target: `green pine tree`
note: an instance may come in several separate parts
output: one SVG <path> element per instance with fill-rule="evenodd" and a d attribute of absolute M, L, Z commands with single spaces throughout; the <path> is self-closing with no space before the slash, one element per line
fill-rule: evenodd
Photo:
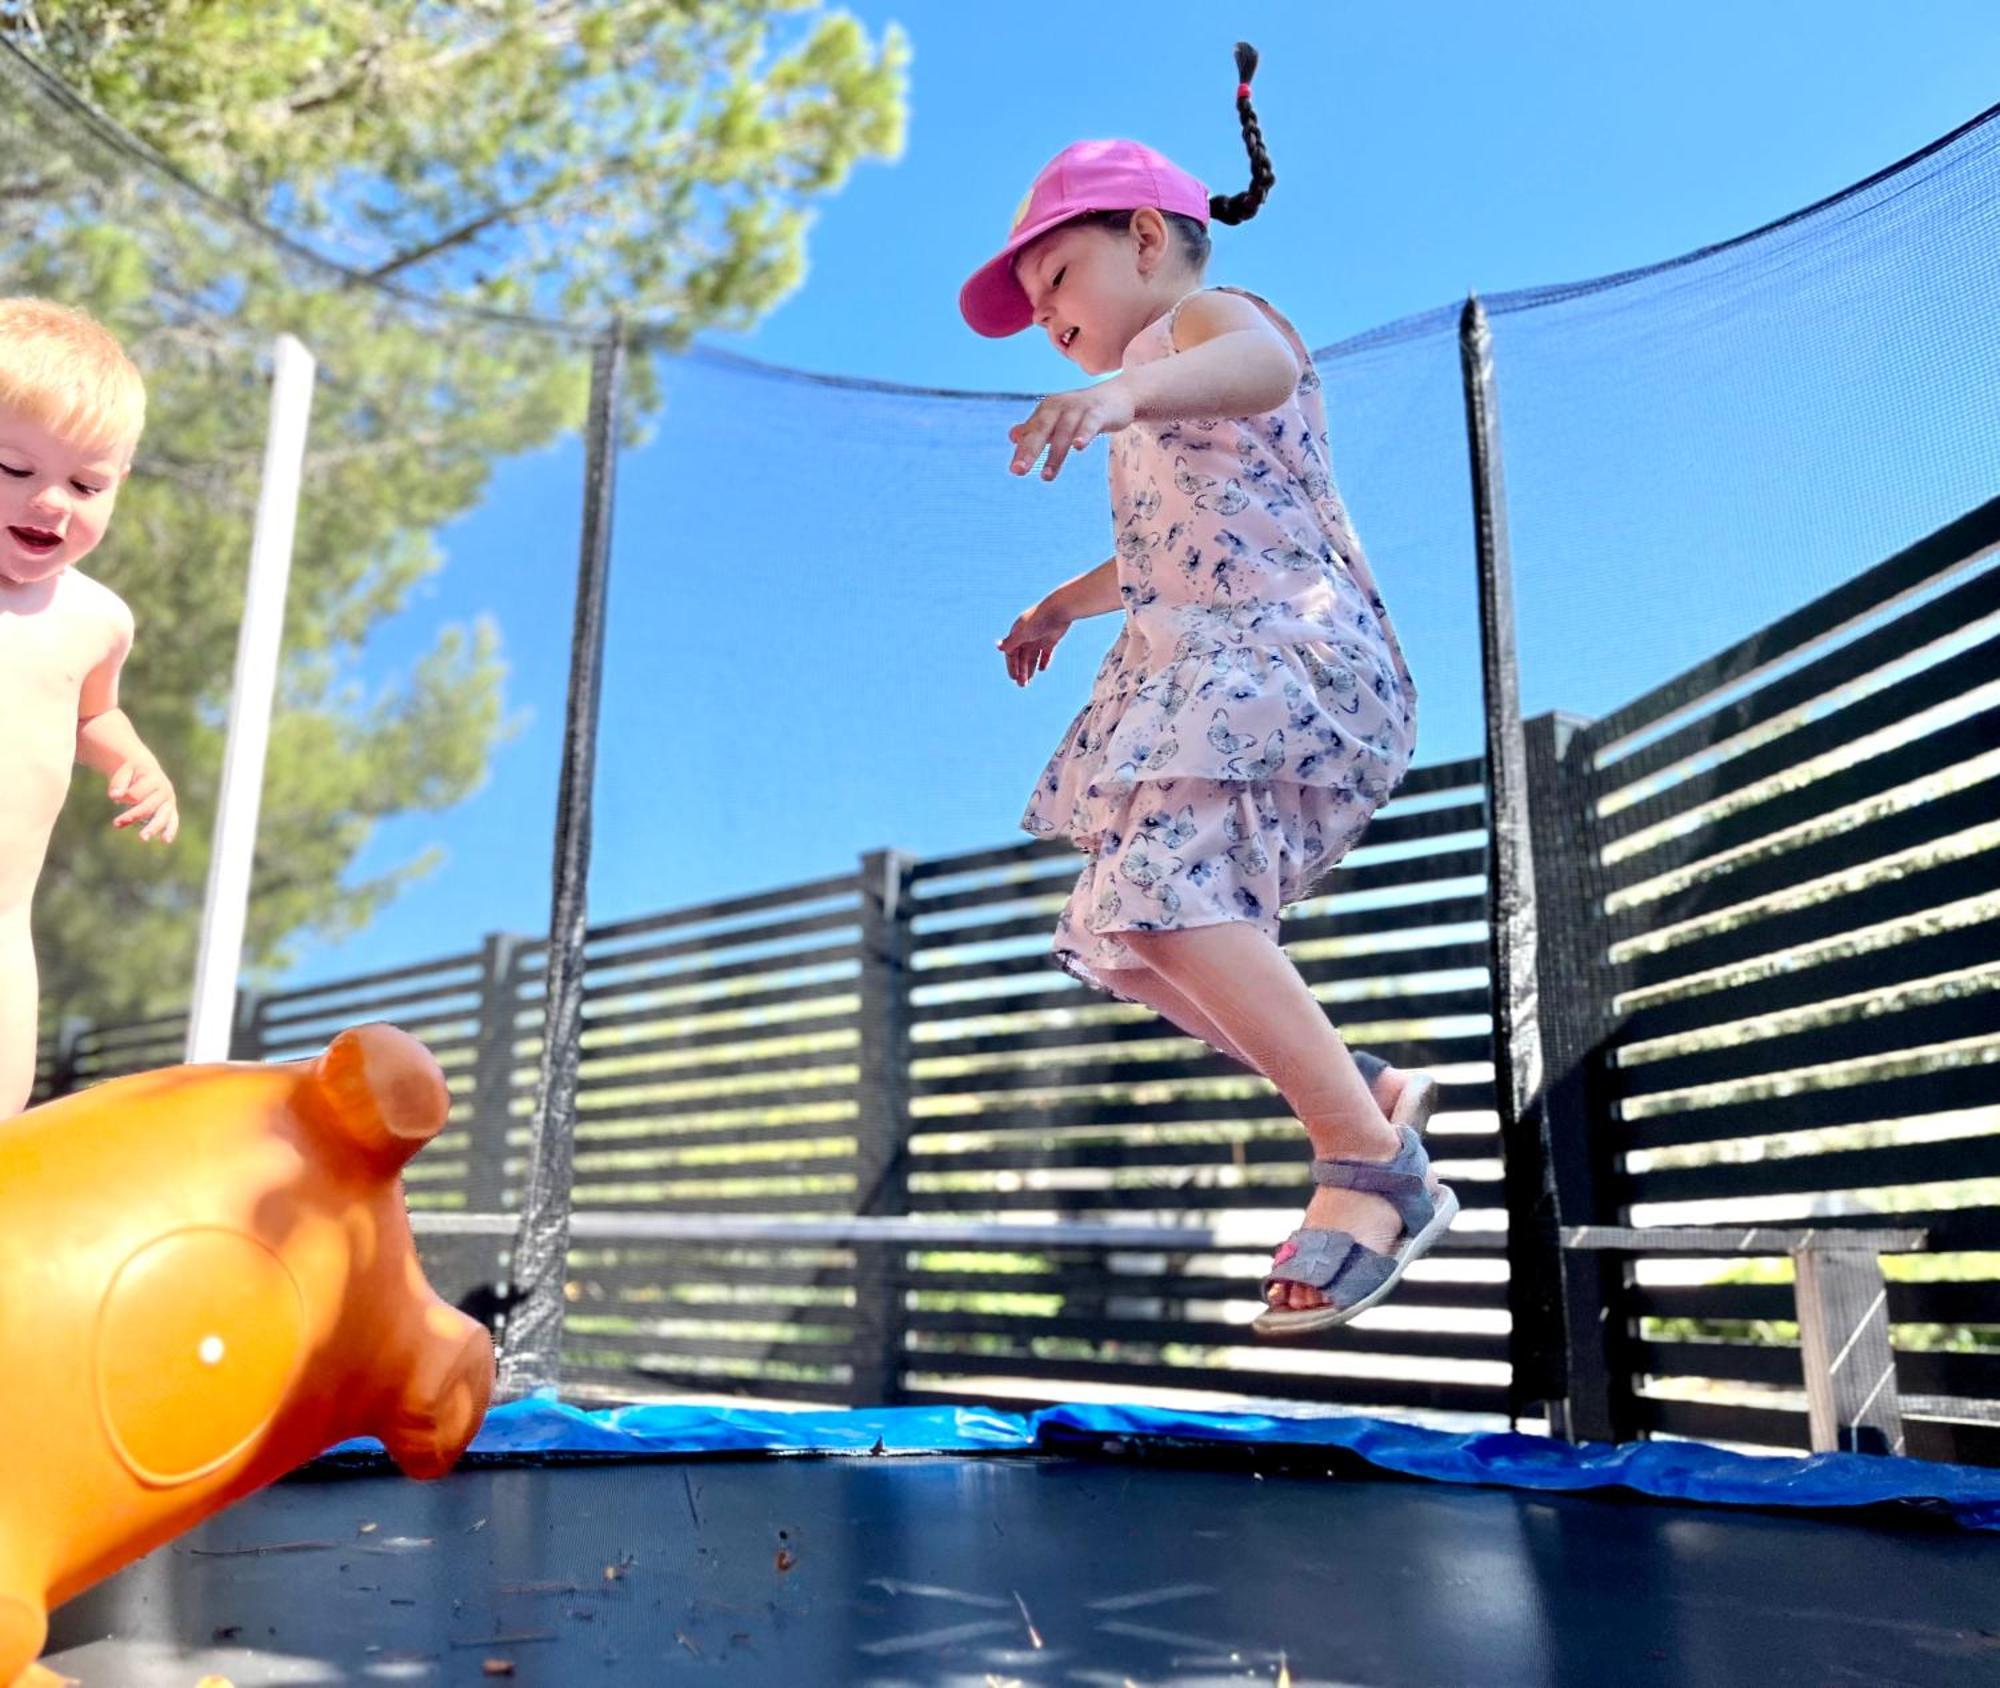
<path fill-rule="evenodd" d="M 492 626 L 449 629 L 386 693 L 362 696 L 352 677 L 358 644 L 442 561 L 433 530 L 476 505 L 496 460 L 545 445 L 582 423 L 589 347 L 574 339 L 395 303 L 253 233 L 59 112 L 10 67 L 0 64 L 0 239 L 11 291 L 43 293 L 88 307 L 122 335 L 149 378 L 148 431 L 108 540 L 89 566 L 131 602 L 141 631 L 126 683 L 136 721 L 177 780 L 184 826 L 172 850 L 152 852 L 109 830 L 101 780 L 79 773 L 41 885 L 36 920 L 47 1029 L 63 1011 L 113 1018 L 181 1001 L 190 982 L 268 398 L 263 366 L 272 333 L 296 332 L 320 360 L 280 689 L 265 785 L 246 960 L 268 968 L 299 935 L 353 930 L 380 913 L 426 858 L 355 879 L 350 868 L 381 818 L 455 804 L 476 788 L 507 722 L 505 653 Z M 873 41 L 852 17 L 809 0 L 270 0 L 0 0 L 0 35 L 220 201 L 315 252 L 427 299 L 594 324 L 616 310 L 672 346 L 705 329 L 748 327 L 798 285 L 812 208 L 860 163 L 900 153 L 908 47 L 894 28 Z M 632 366 L 635 411 L 654 400 L 643 359 Z"/>

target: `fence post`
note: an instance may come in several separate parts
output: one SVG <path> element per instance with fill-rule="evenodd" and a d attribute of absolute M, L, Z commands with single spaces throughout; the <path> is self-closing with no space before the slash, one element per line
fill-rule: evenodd
<path fill-rule="evenodd" d="M 1626 1256 L 1562 1248 L 1557 1227 L 1617 1223 L 1615 1127 L 1603 1064 L 1617 1021 L 1605 923 L 1603 865 L 1598 844 L 1588 742 L 1578 736 L 1580 718 L 1548 713 L 1526 723 L 1533 842 L 1543 941 L 1537 961 L 1546 1085 L 1540 1102 L 1547 1177 L 1528 1210 L 1510 1209 L 1510 1260 L 1515 1314 L 1560 1335 L 1554 1370 L 1561 1389 L 1549 1397 L 1553 1430 L 1575 1441 L 1623 1441 L 1636 1434 L 1627 1314 L 1632 1267 Z"/>
<path fill-rule="evenodd" d="M 93 1028 L 93 1023 L 87 1016 L 67 1015 L 59 1021 L 52 1058 L 48 1101 L 74 1093 L 78 1083 L 78 1068 L 81 1042 Z"/>
<path fill-rule="evenodd" d="M 463 1192 L 465 1210 L 474 1213 L 502 1213 L 506 1208 L 508 1137 L 511 1128 L 522 977 L 522 955 L 530 940 L 513 933 L 487 933 L 481 945 L 476 1044 L 470 1071 L 471 1086 Z M 473 1297 L 458 1304 L 466 1311 L 477 1311 L 479 1302 L 487 1302 L 493 1312 L 478 1314 L 504 1339 L 504 1320 L 511 1309 L 512 1239 L 499 1237 L 466 1237 L 450 1253 L 452 1282 Z"/>
<path fill-rule="evenodd" d="M 261 1017 L 265 999 L 263 992 L 243 988 L 237 992 L 234 1003 L 226 1058 L 232 1061 L 256 1062 L 264 1059 Z"/>
<path fill-rule="evenodd" d="M 857 1088 L 855 1213 L 862 1215 L 894 1215 L 908 1212 L 907 1149 L 910 1127 L 910 981 L 912 954 L 911 890 L 914 859 L 901 851 L 879 850 L 863 855 L 860 872 L 861 927 L 859 1069 Z M 855 1307 L 850 1404 L 889 1404 L 901 1398 L 904 1249 L 892 1243 L 857 1243 L 855 1247 Z"/>
<path fill-rule="evenodd" d="M 477 1045 L 474 1059 L 465 1198 L 469 1212 L 500 1213 L 505 1205 L 508 1135 L 511 1125 L 521 987 L 521 954 L 528 940 L 513 933 L 488 933 L 482 943 Z"/>

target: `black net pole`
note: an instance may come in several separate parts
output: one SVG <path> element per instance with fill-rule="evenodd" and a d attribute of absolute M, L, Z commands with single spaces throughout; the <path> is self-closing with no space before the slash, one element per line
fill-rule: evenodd
<path fill-rule="evenodd" d="M 1516 628 L 1496 382 L 1489 325 L 1482 302 L 1472 295 L 1460 315 L 1460 347 L 1474 514 L 1484 718 L 1484 777 L 1489 840 L 1487 886 L 1495 1087 L 1509 1216 L 1510 1308 L 1513 1329 L 1510 1395 L 1514 1410 L 1561 1399 L 1559 1261 L 1549 1253 L 1556 1245 L 1550 1162 L 1539 1103 L 1542 1079 L 1537 970 L 1538 933 L 1526 747 L 1520 708 Z"/>
<path fill-rule="evenodd" d="M 515 1399 L 557 1385 L 560 1371 L 583 991 L 592 805 L 614 505 L 619 389 L 624 356 L 624 326 L 614 322 L 594 352 L 588 426 L 585 497 L 554 853 L 554 886 L 545 982 L 544 1025 L 532 1143 L 510 1276 L 519 1300 L 507 1323 L 498 1385 L 501 1399 Z"/>

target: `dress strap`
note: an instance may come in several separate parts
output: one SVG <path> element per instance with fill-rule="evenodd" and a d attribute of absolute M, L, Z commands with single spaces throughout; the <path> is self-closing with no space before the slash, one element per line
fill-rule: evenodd
<path fill-rule="evenodd" d="M 1188 302 L 1206 292 L 1225 290 L 1207 287 L 1201 287 L 1192 290 L 1182 296 L 1174 305 L 1164 319 L 1164 330 L 1167 349 L 1171 352 L 1178 350 L 1174 338 L 1179 316 L 1184 307 Z"/>

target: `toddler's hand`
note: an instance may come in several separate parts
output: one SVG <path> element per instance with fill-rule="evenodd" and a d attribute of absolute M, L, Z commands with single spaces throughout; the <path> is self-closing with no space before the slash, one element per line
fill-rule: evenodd
<path fill-rule="evenodd" d="M 1069 616 L 1045 599 L 1018 615 L 1009 632 L 997 645 L 1006 663 L 1009 676 L 1019 686 L 1025 686 L 1035 674 L 1046 669 L 1052 652 L 1072 623 Z"/>
<path fill-rule="evenodd" d="M 1010 468 L 1016 476 L 1028 473 L 1046 446 L 1048 458 L 1042 473 L 1045 480 L 1055 479 L 1069 450 L 1079 450 L 1100 434 L 1116 433 L 1134 423 L 1133 404 L 1118 378 L 1094 386 L 1044 397 L 1029 418 L 1009 431 L 1016 448 Z"/>
<path fill-rule="evenodd" d="M 141 824 L 140 839 L 149 841 L 157 837 L 161 843 L 171 843 L 178 832 L 177 800 L 171 782 L 156 763 L 126 762 L 111 777 L 108 793 L 112 801 L 127 805 L 123 813 L 113 819 L 113 827 L 119 829 Z"/>

